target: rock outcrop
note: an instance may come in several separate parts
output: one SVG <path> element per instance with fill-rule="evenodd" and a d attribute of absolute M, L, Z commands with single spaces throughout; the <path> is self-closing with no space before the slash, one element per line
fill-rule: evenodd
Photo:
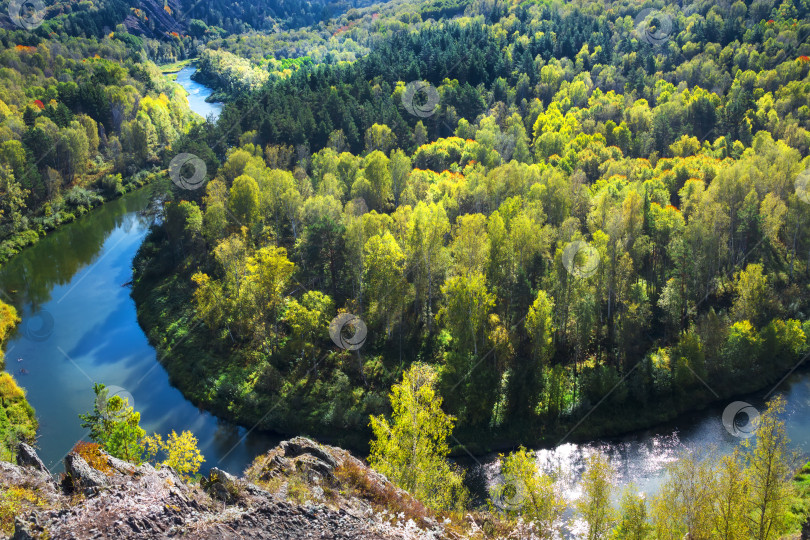
<path fill-rule="evenodd" d="M 344 450 L 319 444 L 311 440 L 297 437 L 260 456 L 241 478 L 214 467 L 199 484 L 185 481 L 171 467 L 135 466 L 101 452 L 101 462 L 71 452 L 65 459 L 65 472 L 60 483 L 55 483 L 30 446 L 19 452 L 18 465 L 0 462 L 0 488 L 21 485 L 37 495 L 29 499 L 36 502 L 23 507 L 14 520 L 13 539 L 54 538 L 110 538 L 114 539 L 187 537 L 198 539 L 242 538 L 293 539 L 311 538 L 334 539 L 453 538 L 450 534 L 416 501 Z"/>

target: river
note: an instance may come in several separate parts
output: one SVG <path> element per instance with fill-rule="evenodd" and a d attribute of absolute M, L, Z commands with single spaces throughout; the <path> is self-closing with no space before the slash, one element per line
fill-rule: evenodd
<path fill-rule="evenodd" d="M 188 95 L 189 107 L 195 112 L 204 118 L 212 117 L 215 122 L 218 118 L 225 104 L 218 102 L 209 103 L 205 100 L 214 92 L 210 88 L 191 79 L 191 77 L 196 71 L 196 67 L 188 66 L 180 70 L 176 76 L 176 82 L 182 86 L 187 91 Z"/>
<path fill-rule="evenodd" d="M 607 454 L 617 471 L 617 484 L 621 487 L 633 483 L 638 490 L 649 494 L 657 492 L 663 480 L 667 464 L 674 462 L 682 451 L 691 451 L 702 457 L 708 457 L 713 449 L 719 454 L 731 454 L 743 439 L 732 435 L 723 425 L 722 418 L 724 410 L 729 403 L 723 403 L 708 409 L 683 416 L 670 423 L 621 437 L 600 439 L 585 443 L 564 442 L 552 448 L 537 450 L 538 464 L 545 472 L 558 475 L 562 487 L 571 499 L 579 495 L 576 484 L 583 473 L 586 458 L 597 450 Z M 782 383 L 772 395 L 782 395 L 786 400 L 786 409 L 783 419 L 794 449 L 807 459 L 810 451 L 810 375 L 804 372 L 795 374 Z M 479 457 L 467 456 L 463 461 L 475 494 L 485 492 L 485 485 L 491 485 L 496 481 L 499 468 L 496 454 Z M 760 393 L 740 398 L 760 411 L 765 411 L 764 395 L 770 388 Z M 622 490 L 616 489 L 613 496 L 620 497 Z M 745 414 L 737 419 L 744 425 Z"/>
<path fill-rule="evenodd" d="M 126 285 L 132 277 L 131 262 L 151 223 L 141 213 L 153 195 L 148 187 L 111 202 L 51 234 L 15 257 L 0 272 L 0 296 L 18 307 L 24 322 L 7 347 L 7 367 L 25 388 L 40 420 L 39 445 L 41 456 L 52 471 L 60 471 L 62 458 L 78 440 L 88 439 L 77 415 L 93 409 L 93 382 L 102 382 L 131 397 L 147 433 L 192 430 L 206 459 L 202 471 L 214 466 L 239 474 L 254 457 L 277 444 L 277 438 L 222 421 L 190 404 L 171 384 L 136 319 L 135 307 Z M 742 440 L 729 434 L 721 422 L 724 404 L 683 417 L 672 423 L 623 437 L 578 444 L 563 441 L 554 448 L 538 450 L 538 463 L 547 471 L 560 471 L 560 479 L 569 495 L 576 497 L 575 483 L 590 452 L 599 450 L 608 454 L 619 472 L 619 484 L 635 483 L 639 490 L 652 493 L 660 486 L 665 466 L 686 449 L 705 454 L 711 448 L 729 454 Z M 806 372 L 794 374 L 776 391 L 787 398 L 786 425 L 794 447 L 806 456 L 810 451 L 810 377 Z M 479 502 L 497 475 L 497 455 L 460 458 Z M 764 392 L 743 399 L 762 411 Z M 189 98 L 195 112 L 204 113 L 211 104 Z M 200 85 L 183 77 L 180 84 Z M 183 69 L 189 77 L 194 68 Z"/>
<path fill-rule="evenodd" d="M 93 382 L 100 382 L 123 389 L 124 395 L 131 395 L 134 406 L 141 414 L 141 425 L 148 433 L 190 430 L 198 437 L 200 449 L 206 459 L 204 471 L 213 466 L 240 473 L 254 457 L 277 444 L 278 439 L 222 421 L 192 405 L 173 387 L 136 319 L 136 310 L 127 285 L 132 275 L 131 263 L 151 224 L 141 213 L 153 196 L 148 187 L 110 202 L 47 236 L 12 259 L 0 272 L 0 295 L 18 308 L 23 320 L 17 333 L 7 344 L 7 367 L 25 389 L 39 419 L 38 444 L 42 459 L 53 472 L 61 470 L 63 458 L 78 440 L 88 440 L 88 433 L 81 425 L 78 415 L 92 410 L 94 401 Z"/>

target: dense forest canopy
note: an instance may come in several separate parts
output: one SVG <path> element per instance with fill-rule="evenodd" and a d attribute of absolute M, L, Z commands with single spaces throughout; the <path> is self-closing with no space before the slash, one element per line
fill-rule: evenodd
<path fill-rule="evenodd" d="M 154 64 L 147 62 L 142 52 L 134 52 L 124 43 L 111 36 L 101 40 L 81 38 L 38 41 L 36 45 L 13 44 L 22 32 L 3 34 L 9 45 L 0 52 L 3 82 L 0 94 L 0 262 L 36 239 L 39 234 L 72 219 L 107 198 L 119 195 L 134 185 L 142 185 L 150 167 L 158 165 L 164 149 L 194 120 L 182 89 L 166 80 Z"/>
<path fill-rule="evenodd" d="M 172 186 L 134 263 L 133 293 L 140 319 L 173 381 L 194 403 L 241 424 L 288 434 L 311 433 L 370 453 L 371 464 L 436 512 L 462 512 L 469 502 L 463 475 L 445 459 L 455 448 L 472 452 L 628 432 L 745 392 L 772 390 L 808 357 L 810 344 L 810 1 L 762 0 L 726 2 L 425 0 L 420 2 L 274 1 L 113 0 L 32 4 L 32 14 L 16 0 L 4 3 L 0 45 L 0 263 L 60 224 L 153 179 Z M 702 463 L 687 457 L 673 465 L 647 520 L 645 500 L 628 489 L 618 519 L 608 494 L 615 471 L 599 453 L 589 457 L 576 510 L 587 523 L 590 538 L 771 538 L 795 528 L 806 507 L 793 506 L 787 434 L 779 418 L 785 404 L 776 398 L 762 417 L 762 432 L 738 453 Z M 147 437 L 131 404 L 97 384 L 95 409 L 80 417 L 95 443 L 77 449 L 93 460 L 101 449 L 136 463 L 161 455 L 183 475 L 195 475 L 203 459 L 190 432 Z M 498 508 L 498 515 L 530 519 L 527 531 L 551 537 L 568 504 L 524 448 L 500 459 L 502 477 L 543 502 Z M 22 389 L 6 373 L 0 382 L 0 458 L 12 454 L 16 440 L 33 440 L 36 421 Z M 185 93 L 166 76 L 192 60 L 201 79 L 227 101 L 218 121 L 191 113 Z M 15 310 L 0 303 L 0 345 L 18 321 Z M 734 493 L 747 495 L 728 512 Z M 495 488 L 496 505 L 510 494 Z"/>
<path fill-rule="evenodd" d="M 169 369 L 188 393 L 223 414 L 289 433 L 303 429 L 345 438 L 367 429 L 368 414 L 385 411 L 385 393 L 413 360 L 437 366 L 439 391 L 462 433 L 475 433 L 475 440 L 547 440 L 578 426 L 578 435 L 619 431 L 665 418 L 717 398 L 775 383 L 807 350 L 810 246 L 806 189 L 810 119 L 807 5 L 756 1 L 723 6 L 708 2 L 654 7 L 621 2 L 469 4 L 454 20 L 410 19 L 410 4 L 378 19 L 368 53 L 353 62 L 302 64 L 284 74 L 246 49 L 217 43 L 201 56 L 208 70 L 236 89 L 216 126 L 202 126 L 182 135 L 172 149 L 200 156 L 211 175 L 203 190 L 179 190 L 139 260 L 142 302 L 144 319 L 156 336 L 175 335 L 179 344 Z M 360 317 L 369 334 L 360 355 L 334 350 L 327 324 L 343 311 Z M 270 71 L 266 82 L 243 85 L 235 61 L 247 72 Z M 200 316 L 211 333 L 183 340 Z M 627 417 L 615 410 L 642 411 Z"/>

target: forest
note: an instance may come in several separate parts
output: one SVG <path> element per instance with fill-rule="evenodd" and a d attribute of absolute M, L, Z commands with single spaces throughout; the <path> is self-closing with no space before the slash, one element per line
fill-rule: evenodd
<path fill-rule="evenodd" d="M 218 123 L 181 135 L 174 148 L 200 156 L 212 173 L 203 190 L 176 190 L 163 227 L 155 230 L 136 261 L 136 294 L 143 326 L 167 356 L 167 370 L 187 395 L 222 415 L 285 433 L 304 430 L 364 448 L 369 415 L 385 411 L 387 391 L 414 360 L 434 365 L 447 410 L 458 418 L 460 439 L 480 450 L 508 442 L 556 441 L 576 426 L 573 436 L 584 438 L 648 426 L 725 397 L 770 387 L 807 353 L 810 245 L 807 229 L 808 71 L 805 13 L 791 3 L 736 5 L 727 11 L 707 3 L 662 13 L 671 19 L 671 38 L 659 46 L 638 38 L 629 6 L 612 2 L 607 8 L 524 4 L 388 33 L 356 63 L 300 68 L 228 103 Z M 333 347 L 328 325 L 340 312 L 356 315 L 367 329 L 367 340 L 357 353 Z M 413 91 L 413 81 L 423 81 L 434 93 Z M 201 323 L 211 332 L 192 332 Z"/>
<path fill-rule="evenodd" d="M 807 514 L 810 471 L 791 450 L 784 423 L 785 402 L 773 393 L 810 355 L 810 2 L 803 0 L 698 1 L 678 3 L 596 0 L 324 2 L 112 2 L 48 4 L 43 24 L 29 31 L 0 20 L 0 264 L 50 231 L 147 182 L 170 186 L 150 210 L 156 219 L 133 262 L 132 294 L 140 323 L 173 383 L 194 405 L 247 428 L 284 435 L 305 434 L 352 449 L 423 504 L 428 513 L 473 536 L 557 538 L 575 515 L 582 538 L 778 538 L 798 531 Z M 755 391 L 771 399 L 754 437 L 729 456 L 683 455 L 669 468 L 659 494 L 647 498 L 631 485 L 616 501 L 616 469 L 599 451 L 590 454 L 572 502 L 527 449 L 642 430 Z M 196 483 L 202 459 L 192 432 L 147 436 L 132 405 L 118 399 L 112 412 L 97 408 L 80 416 L 93 441 L 75 447 L 93 463 L 100 448 L 123 460 L 171 466 Z M 11 459 L 16 441 L 35 441 L 37 420 L 22 388 L 5 371 L 0 379 L 0 459 Z M 225 106 L 217 121 L 192 114 L 185 92 L 165 76 L 158 65 L 190 60 Z M 463 473 L 448 457 L 499 452 L 500 483 L 475 507 Z M 0 346 L 20 320 L 15 309 L 0 302 Z"/>
<path fill-rule="evenodd" d="M 147 61 L 143 51 L 134 51 L 112 35 L 100 41 L 93 39 L 39 40 L 32 43 L 19 32 L 4 33 L 0 38 L 8 45 L 0 54 L 3 84 L 0 88 L 0 245 L 0 264 L 48 231 L 74 219 L 105 200 L 142 185 L 158 170 L 165 149 L 194 120 L 183 91 L 166 80 L 155 65 Z"/>

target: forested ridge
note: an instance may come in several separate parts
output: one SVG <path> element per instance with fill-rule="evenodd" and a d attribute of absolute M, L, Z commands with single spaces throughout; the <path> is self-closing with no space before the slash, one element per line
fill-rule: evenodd
<path fill-rule="evenodd" d="M 202 157 L 211 176 L 203 190 L 176 190 L 163 227 L 155 231 L 136 262 L 140 316 L 156 344 L 168 352 L 168 370 L 187 395 L 226 416 L 287 433 L 306 431 L 364 446 L 369 414 L 386 411 L 385 392 L 413 361 L 434 365 L 447 411 L 457 417 L 459 438 L 467 446 L 558 440 L 576 426 L 573 437 L 619 432 L 652 424 L 721 398 L 773 385 L 805 355 L 808 344 L 808 215 L 803 171 L 807 168 L 809 110 L 806 5 L 767 2 L 666 6 L 639 32 L 641 7 L 618 1 L 575 4 L 473 4 L 460 19 L 385 25 L 367 55 L 350 64 L 302 66 L 231 102 L 218 123 L 184 135 L 174 148 Z M 361 317 L 369 333 L 360 353 L 336 350 L 327 333 L 330 321 L 342 311 Z M 427 111 L 431 91 L 413 91 L 413 80 L 433 85 L 436 100 Z M 670 29 L 661 43 L 649 43 L 656 26 Z"/>
<path fill-rule="evenodd" d="M 0 263 L 61 223 L 70 221 L 103 201 L 143 184 L 160 169 L 160 160 L 175 138 L 194 121 L 183 89 L 165 79 L 154 64 L 147 61 L 143 51 L 111 35 L 101 40 L 91 38 L 31 39 L 23 30 L 0 33 L 4 47 L 0 55 L 3 83 L 0 87 Z"/>
<path fill-rule="evenodd" d="M 810 4 L 807 0 L 712 2 L 401 0 L 372 5 L 365 1 L 214 2 L 105 0 L 43 3 L 42 20 L 21 19 L 4 3 L 0 44 L 0 263 L 52 229 L 147 181 L 172 179 L 171 191 L 157 198 L 157 219 L 134 261 L 133 293 L 140 321 L 174 384 L 198 406 L 250 428 L 333 440 L 368 455 L 368 464 L 415 498 L 375 490 L 365 471 L 341 469 L 336 480 L 373 501 L 370 508 L 422 538 L 428 527 L 456 537 L 694 538 L 776 539 L 799 531 L 808 514 L 808 480 L 785 430 L 785 401 L 774 396 L 748 438 L 730 455 L 684 453 L 668 467 L 657 494 L 648 498 L 631 484 L 617 500 L 617 469 L 596 447 L 589 450 L 573 498 L 525 446 L 583 440 L 644 428 L 752 391 L 772 397 L 786 375 L 803 368 L 810 351 Z M 134 464 L 149 461 L 207 489 L 229 478 L 197 474 L 204 459 L 191 432 L 146 435 L 133 405 L 98 382 L 93 409 L 79 417 L 91 440 L 73 448 L 93 475 L 107 466 L 101 450 Z M 35 441 L 36 418 L 21 389 L 6 372 L 0 380 L 0 460 L 13 458 L 19 441 Z M 193 116 L 184 93 L 163 75 L 194 59 L 201 79 L 228 102 L 217 122 Z M 251 468 L 262 489 L 298 503 L 337 496 L 329 474 L 308 487 L 310 470 L 282 482 L 266 473 L 261 459 Z M 464 474 L 447 456 L 505 449 L 482 504 L 474 503 Z M 0 491 L 0 530 L 13 530 L 14 516 L 39 500 L 36 485 Z M 0 346 L 19 321 L 15 310 L 0 302 Z M 234 503 L 245 490 L 233 483 L 218 493 Z"/>

